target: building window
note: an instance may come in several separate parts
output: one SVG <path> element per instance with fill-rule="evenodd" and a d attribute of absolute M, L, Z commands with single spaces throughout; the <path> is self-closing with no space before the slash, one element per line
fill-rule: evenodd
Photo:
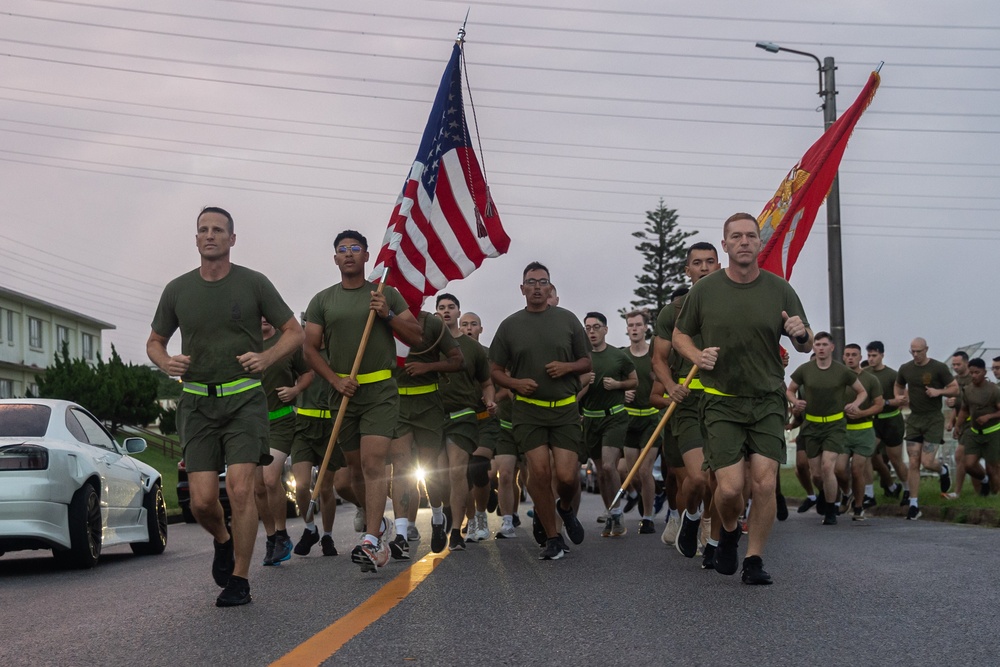
<path fill-rule="evenodd" d="M 29 317 L 29 347 L 37 349 L 43 349 L 43 335 L 42 322 L 39 318 Z"/>
<path fill-rule="evenodd" d="M 82 356 L 84 360 L 91 361 L 95 361 L 95 338 L 92 334 L 82 333 L 81 338 Z"/>
<path fill-rule="evenodd" d="M 0 343 L 4 342 L 6 338 L 7 331 L 6 320 L 6 316 L 7 310 L 0 308 Z"/>
<path fill-rule="evenodd" d="M 28 387 L 26 395 L 31 397 L 36 398 L 40 397 L 38 385 L 34 383 L 30 383 Z"/>
<path fill-rule="evenodd" d="M 0 379 L 0 399 L 13 398 L 13 381 L 9 379 Z"/>
<path fill-rule="evenodd" d="M 15 335 L 14 312 L 9 310 L 5 311 L 6 318 L 6 322 L 0 321 L 0 326 L 6 326 L 6 339 L 9 345 L 13 346 L 15 343 Z"/>
<path fill-rule="evenodd" d="M 66 326 L 58 325 L 56 327 L 56 340 L 57 352 L 61 352 L 64 344 L 68 347 L 66 348 L 71 351 L 69 344 L 69 330 Z"/>

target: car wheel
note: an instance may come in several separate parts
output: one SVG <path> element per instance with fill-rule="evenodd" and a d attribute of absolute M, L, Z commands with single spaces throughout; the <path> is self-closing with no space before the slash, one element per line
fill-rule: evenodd
<path fill-rule="evenodd" d="M 184 522 L 189 524 L 197 522 L 195 517 L 189 506 L 182 506 L 181 509 Z"/>
<path fill-rule="evenodd" d="M 54 556 L 62 563 L 70 567 L 85 569 L 94 567 L 99 560 L 101 549 L 103 529 L 99 497 L 96 489 L 87 482 L 74 495 L 68 509 L 70 549 L 54 551 Z"/>
<path fill-rule="evenodd" d="M 166 508 L 160 485 L 156 484 L 143 498 L 143 506 L 146 510 L 147 526 L 149 541 L 129 544 L 134 554 L 141 555 L 155 555 L 163 553 L 167 544 L 167 534 L 168 526 L 167 521 Z"/>

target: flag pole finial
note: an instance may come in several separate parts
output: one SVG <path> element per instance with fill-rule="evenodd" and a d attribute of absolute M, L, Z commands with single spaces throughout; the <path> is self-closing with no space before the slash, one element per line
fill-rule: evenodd
<path fill-rule="evenodd" d="M 466 33 L 466 26 L 469 14 L 471 11 L 471 7 L 467 9 L 467 13 L 462 25 L 459 30 L 456 41 L 460 46 L 464 44 Z"/>

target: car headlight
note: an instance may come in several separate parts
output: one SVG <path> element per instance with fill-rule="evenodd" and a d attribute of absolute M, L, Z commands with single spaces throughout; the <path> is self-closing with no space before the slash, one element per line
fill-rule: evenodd
<path fill-rule="evenodd" d="M 0 470 L 47 470 L 49 459 L 48 449 L 37 445 L 19 444 L 0 447 Z"/>

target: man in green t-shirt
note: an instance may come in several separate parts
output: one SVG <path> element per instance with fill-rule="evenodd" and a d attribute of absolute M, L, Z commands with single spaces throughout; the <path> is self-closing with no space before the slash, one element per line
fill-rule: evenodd
<path fill-rule="evenodd" d="M 898 371 L 885 365 L 884 361 L 885 347 L 881 341 L 876 340 L 869 343 L 866 347 L 868 362 L 867 371 L 873 374 L 879 381 L 882 389 L 884 402 L 883 411 L 877 415 L 874 421 L 874 428 L 877 441 L 877 456 L 872 458 L 874 467 L 881 477 L 883 491 L 889 497 L 898 498 L 902 492 L 904 506 L 909 503 L 908 469 L 903 462 L 902 451 L 905 425 L 900 409 L 900 404 L 895 397 L 894 387 Z M 899 481 L 893 483 L 890 471 L 882 457 L 883 452 L 895 471 Z"/>
<path fill-rule="evenodd" d="M 862 384 L 855 373 L 842 364 L 832 360 L 834 345 L 831 334 L 819 331 L 814 337 L 813 347 L 815 358 L 799 366 L 792 374 L 786 392 L 793 414 L 803 416 L 804 422 L 798 437 L 800 446 L 805 448 L 813 478 L 820 478 L 826 503 L 823 525 L 836 525 L 838 512 L 838 480 L 846 480 L 846 458 L 841 460 L 841 455 L 846 454 L 847 434 L 845 416 L 855 416 L 867 396 Z M 844 406 L 845 389 L 854 391 L 854 399 Z M 844 497 L 844 506 L 846 510 L 848 498 Z"/>
<path fill-rule="evenodd" d="M 589 343 L 582 325 L 572 313 L 557 306 L 549 306 L 550 281 L 548 268 L 537 262 L 532 262 L 524 269 L 520 290 L 526 301 L 526 308 L 506 318 L 499 327 L 490 347 L 491 369 L 494 384 L 512 391 L 515 398 L 512 411 L 513 432 L 520 452 L 524 454 L 529 469 L 528 486 L 534 505 L 534 518 L 546 540 L 539 559 L 556 561 L 565 555 L 561 535 L 557 532 L 556 511 L 563 521 L 570 539 L 577 544 L 583 541 L 584 531 L 571 504 L 579 486 L 579 456 L 583 454 L 576 395 L 580 389 L 578 376 L 590 371 Z M 559 500 L 553 498 L 553 481 L 557 485 Z"/>
<path fill-rule="evenodd" d="M 966 468 L 987 490 L 986 496 L 991 491 L 995 493 L 1000 489 L 1000 387 L 986 380 L 986 369 L 984 360 L 977 358 L 969 361 L 969 373 L 971 381 L 963 387 L 957 430 L 961 431 L 968 430 L 965 453 Z M 985 459 L 987 475 L 980 472 L 978 463 L 980 458 Z"/>
<path fill-rule="evenodd" d="M 942 397 L 957 396 L 960 389 L 946 364 L 928 357 L 928 345 L 925 339 L 917 337 L 910 343 L 910 352 L 914 359 L 903 364 L 898 370 L 894 391 L 896 402 L 900 407 L 910 406 L 910 414 L 906 421 L 905 438 L 909 462 L 908 477 L 910 492 L 907 520 L 918 520 L 922 514 L 918 502 L 921 466 L 939 474 L 941 493 L 947 493 L 951 487 L 950 472 L 947 465 L 938 460 L 937 453 L 943 441 L 945 420 L 942 411 Z"/>
<path fill-rule="evenodd" d="M 627 469 L 633 468 L 642 450 L 652 436 L 660 419 L 659 409 L 651 405 L 650 398 L 654 378 L 652 366 L 652 348 L 646 340 L 646 335 L 649 328 L 649 318 L 647 312 L 635 310 L 625 315 L 626 330 L 630 345 L 623 350 L 636 369 L 637 388 L 625 391 L 625 409 L 629 417 L 624 444 L 624 456 Z M 643 512 L 639 525 L 639 534 L 654 534 L 655 481 L 653 475 L 653 469 L 658 454 L 660 437 L 652 448 L 633 477 L 633 485 L 637 487 Z"/>
<path fill-rule="evenodd" d="M 200 256 L 200 267 L 171 281 L 165 288 L 157 307 L 146 348 L 149 359 L 169 376 L 181 376 L 185 387 L 176 413 L 190 488 L 192 514 L 216 540 L 212 571 L 216 583 L 224 589 L 216 601 L 217 606 L 237 606 L 251 601 L 248 573 L 259 521 L 254 501 L 254 484 L 257 467 L 270 461 L 267 442 L 267 405 L 260 379 L 261 373 L 302 346 L 302 327 L 266 276 L 231 262 L 230 251 L 236 240 L 232 216 L 222 208 L 208 206 L 197 216 L 196 243 Z M 261 317 L 279 324 L 282 336 L 278 343 L 265 351 L 260 327 Z M 219 471 L 227 469 L 226 484 L 232 512 L 232 534 L 227 528 L 219 496 Z M 173 355 L 166 349 L 172 336 L 180 328 L 182 353 Z"/>
<path fill-rule="evenodd" d="M 876 449 L 876 440 L 874 428 L 874 419 L 884 409 L 884 403 L 882 387 L 877 377 L 861 367 L 861 346 L 855 343 L 846 344 L 843 354 L 844 363 L 848 369 L 855 373 L 868 397 L 858 406 L 858 410 L 847 416 L 846 453 L 840 456 L 839 467 L 846 468 L 849 458 L 850 464 L 852 488 L 845 490 L 844 497 L 853 497 L 852 521 L 865 521 L 865 501 L 874 498 L 871 461 Z M 843 400 L 846 404 L 855 397 L 854 389 L 848 389 Z M 842 503 L 844 512 L 847 508 L 847 503 Z"/>
<path fill-rule="evenodd" d="M 358 231 L 346 230 L 336 236 L 334 260 L 341 274 L 341 281 L 313 296 L 306 310 L 306 343 L 304 350 L 306 361 L 319 377 L 329 382 L 333 390 L 330 401 L 331 414 L 334 421 L 347 398 L 347 404 L 336 446 L 341 448 L 351 473 L 356 497 L 364 503 L 366 531 L 350 556 L 363 572 L 375 571 L 387 562 L 389 555 L 388 540 L 382 538 L 388 526 L 384 516 L 388 487 L 386 473 L 391 439 L 395 431 L 399 414 L 397 386 L 393 374 L 396 364 L 395 334 L 408 346 L 420 345 L 422 329 L 399 292 L 387 285 L 380 295 L 376 285 L 365 278 L 365 264 L 369 258 L 367 239 Z M 350 378 L 370 311 L 376 315 L 355 379 Z M 319 351 L 325 347 L 328 359 Z"/>
<path fill-rule="evenodd" d="M 785 459 L 784 425 L 785 421 L 784 369 L 778 352 L 780 337 L 787 334 L 796 350 L 807 353 L 812 347 L 812 335 L 798 297 L 786 280 L 760 269 L 757 259 L 762 247 L 756 219 L 748 213 L 737 213 L 724 222 L 722 247 L 730 259 L 727 268 L 700 279 L 689 292 L 675 326 L 671 343 L 678 353 L 699 367 L 705 394 L 700 410 L 707 436 L 704 449 L 706 464 L 715 472 L 717 483 L 715 497 L 722 526 L 714 567 L 720 574 L 733 575 L 738 569 L 738 544 L 741 534 L 738 519 L 744 507 L 745 461 L 749 457 L 751 493 L 755 501 L 749 520 L 749 544 L 740 579 L 746 584 L 770 584 L 773 580 L 763 568 L 762 553 L 776 515 L 775 481 L 779 462 Z M 701 346 L 694 342 L 700 334 Z"/>
<path fill-rule="evenodd" d="M 576 395 L 582 409 L 585 457 L 592 459 L 598 464 L 599 487 L 605 507 L 610 509 L 602 533 L 602 537 L 618 537 L 626 533 L 620 505 L 610 506 L 621 485 L 621 480 L 617 466 L 622 455 L 629 419 L 625 409 L 625 392 L 636 388 L 638 381 L 634 365 L 623 351 L 605 343 L 608 330 L 606 316 L 598 312 L 589 312 L 584 319 L 584 325 L 591 347 L 591 371 L 581 376 L 582 390 Z"/>
<path fill-rule="evenodd" d="M 992 358 L 991 369 L 997 382 L 1000 382 L 1000 356 Z"/>
<path fill-rule="evenodd" d="M 959 395 L 955 397 L 949 397 L 945 399 L 948 414 L 946 420 L 945 431 L 952 432 L 957 444 L 954 454 L 955 468 L 952 480 L 955 490 L 944 494 L 946 499 L 953 500 L 960 497 L 963 489 L 966 475 L 965 456 L 965 444 L 973 432 L 969 429 L 961 429 L 956 421 L 957 415 L 961 408 L 962 391 L 971 381 L 971 376 L 969 370 L 969 357 L 967 352 L 960 350 L 951 355 L 950 364 L 955 379 L 959 386 Z M 976 460 L 974 470 L 969 471 L 978 493 L 983 491 L 979 481 L 986 472 Z"/>
<path fill-rule="evenodd" d="M 266 534 L 264 566 L 278 565 L 291 557 L 293 545 L 286 529 L 287 505 L 287 496 L 282 480 L 286 458 L 290 455 L 295 433 L 296 420 L 293 405 L 297 397 L 312 381 L 314 374 L 305 364 L 300 347 L 293 354 L 268 368 L 263 374 L 262 383 L 267 399 L 269 427 L 269 449 L 273 460 L 267 466 L 258 468 L 256 482 L 256 503 Z M 277 344 L 281 337 L 266 319 L 261 322 L 265 350 Z"/>

